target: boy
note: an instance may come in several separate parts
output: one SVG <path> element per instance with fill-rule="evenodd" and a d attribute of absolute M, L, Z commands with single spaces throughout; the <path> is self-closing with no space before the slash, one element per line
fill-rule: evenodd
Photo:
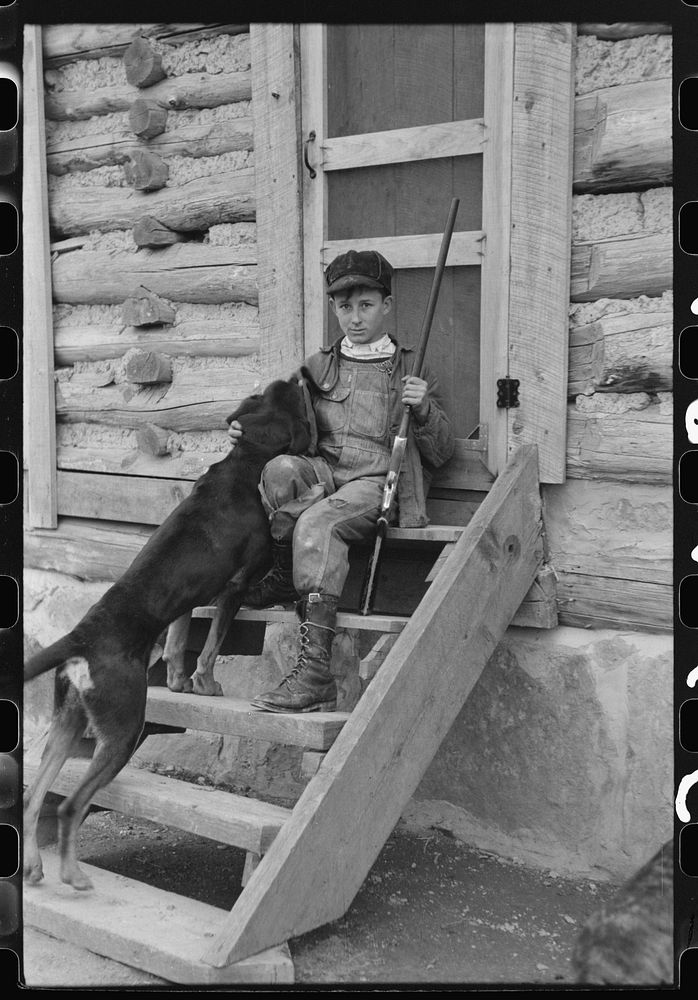
<path fill-rule="evenodd" d="M 302 712 L 335 709 L 337 692 L 329 667 L 338 603 L 348 571 L 349 544 L 373 539 L 394 438 L 406 405 L 412 408 L 412 420 L 397 493 L 400 525 L 417 527 L 427 523 L 425 500 L 431 473 L 450 458 L 455 445 L 451 426 L 438 400 L 436 380 L 423 368 L 424 378 L 410 376 L 415 350 L 400 345 L 384 332 L 384 322 L 392 307 L 392 267 L 379 252 L 370 251 L 350 251 L 334 259 L 325 272 L 328 296 L 344 337 L 306 359 L 300 371 L 318 444 L 309 456 L 279 456 L 265 466 L 259 489 L 269 518 L 274 548 L 274 565 L 267 575 L 247 593 L 245 603 L 256 608 L 296 600 L 300 619 L 300 648 L 296 665 L 275 690 L 263 693 L 252 702 L 255 707 L 274 712 Z M 232 446 L 243 431 L 234 421 L 229 428 Z"/>

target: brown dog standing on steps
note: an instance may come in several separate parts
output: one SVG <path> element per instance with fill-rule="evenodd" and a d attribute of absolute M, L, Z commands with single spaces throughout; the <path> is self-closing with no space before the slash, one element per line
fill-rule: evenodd
<path fill-rule="evenodd" d="M 199 479 L 192 492 L 156 530 L 125 573 L 90 610 L 69 634 L 30 659 L 25 666 L 25 682 L 57 666 L 54 715 L 35 784 L 25 795 L 24 877 L 31 883 L 39 882 L 44 875 L 37 840 L 37 826 L 43 799 L 88 724 L 96 737 L 94 754 L 83 783 L 58 807 L 62 880 L 77 889 L 90 889 L 91 883 L 78 866 L 76 855 L 77 832 L 95 793 L 115 777 L 133 754 L 144 726 L 149 658 L 156 639 L 169 624 L 196 606 L 223 595 L 228 622 L 236 614 L 248 585 L 269 565 L 271 544 L 268 526 L 257 489 L 262 467 L 273 457 L 283 453 L 298 454 L 308 449 L 310 434 L 301 391 L 296 381 L 274 381 L 262 394 L 246 399 L 228 421 L 237 420 L 244 426 L 245 440 Z M 185 691 L 187 679 L 168 669 L 168 686 Z M 213 687 L 212 662 L 208 663 L 211 676 L 203 679 L 202 689 Z"/>

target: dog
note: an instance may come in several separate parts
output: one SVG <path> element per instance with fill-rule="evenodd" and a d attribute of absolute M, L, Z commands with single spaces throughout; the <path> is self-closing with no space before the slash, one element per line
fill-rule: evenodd
<path fill-rule="evenodd" d="M 119 580 L 96 603 L 70 633 L 27 661 L 24 673 L 25 682 L 55 667 L 55 710 L 36 780 L 25 796 L 24 877 L 31 885 L 44 878 L 37 838 L 37 826 L 43 799 L 88 725 L 95 737 L 94 753 L 83 783 L 58 806 L 61 881 L 83 891 L 93 886 L 78 864 L 76 855 L 77 833 L 94 795 L 121 771 L 138 745 L 144 727 L 148 669 L 155 641 L 173 621 L 187 619 L 189 610 L 220 595 L 219 633 L 238 611 L 247 588 L 271 563 L 271 542 L 268 524 L 257 489 L 263 466 L 279 453 L 301 454 L 312 441 L 300 384 L 292 380 L 273 382 L 260 394 L 247 398 L 226 421 L 239 420 L 244 436 L 225 458 L 211 466 L 197 482 L 189 496 L 166 518 Z M 176 690 L 192 690 L 175 650 L 168 662 L 168 686 Z M 198 690 L 213 690 L 212 657 L 201 666 Z"/>

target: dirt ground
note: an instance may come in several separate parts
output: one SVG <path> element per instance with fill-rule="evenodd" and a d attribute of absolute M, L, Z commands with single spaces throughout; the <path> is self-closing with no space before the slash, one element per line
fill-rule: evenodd
<path fill-rule="evenodd" d="M 615 886 L 565 878 L 556 873 L 537 870 L 472 849 L 438 829 L 416 832 L 398 824 L 345 917 L 289 942 L 295 968 L 296 984 L 375 984 L 413 984 L 421 990 L 437 984 L 498 984 L 554 986 L 574 982 L 570 956 L 581 923 L 601 902 L 614 894 Z M 80 857 L 87 862 L 220 907 L 230 908 L 239 892 L 244 852 L 156 824 L 106 812 L 96 812 L 87 818 L 80 837 Z M 26 928 L 23 963 L 26 985 L 39 987 L 92 986 L 161 986 L 164 981 Z"/>

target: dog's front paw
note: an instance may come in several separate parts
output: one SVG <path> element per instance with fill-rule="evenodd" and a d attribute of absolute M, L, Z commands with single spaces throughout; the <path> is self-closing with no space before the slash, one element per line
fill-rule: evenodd
<path fill-rule="evenodd" d="M 185 675 L 178 675 L 173 677 L 168 677 L 167 684 L 169 690 L 179 693 L 192 693 L 193 687 L 191 678 Z"/>
<path fill-rule="evenodd" d="M 42 863 L 40 857 L 28 858 L 25 856 L 23 867 L 23 875 L 24 879 L 28 884 L 35 885 L 40 883 L 44 877 L 44 873 Z"/>
<path fill-rule="evenodd" d="M 206 696 L 223 696 L 223 690 L 220 684 L 211 676 L 195 673 L 193 675 L 193 693 Z"/>

